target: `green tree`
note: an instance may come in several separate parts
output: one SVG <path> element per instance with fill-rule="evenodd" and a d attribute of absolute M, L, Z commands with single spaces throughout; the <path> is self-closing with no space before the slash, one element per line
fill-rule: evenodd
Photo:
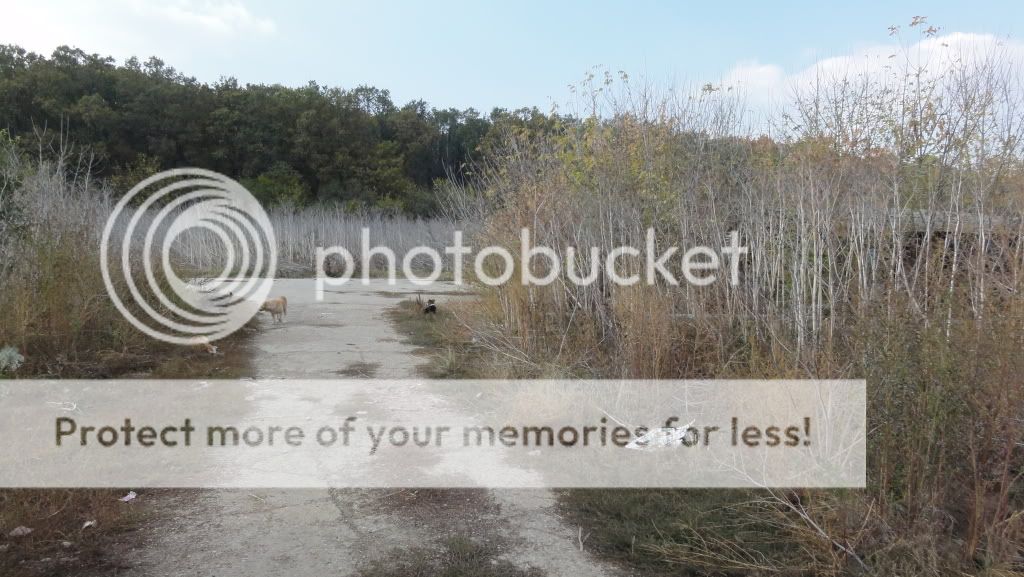
<path fill-rule="evenodd" d="M 290 166 L 284 163 L 277 163 L 269 170 L 252 179 L 243 179 L 242 184 L 265 206 L 280 204 L 292 206 L 299 206 L 309 201 L 309 193 L 299 173 Z"/>

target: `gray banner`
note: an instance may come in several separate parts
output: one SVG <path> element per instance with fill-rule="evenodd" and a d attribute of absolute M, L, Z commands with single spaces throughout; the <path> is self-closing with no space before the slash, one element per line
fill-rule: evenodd
<path fill-rule="evenodd" d="M 0 486 L 7 487 L 517 487 L 863 487 L 865 483 L 865 384 L 864 380 L 676 381 L 545 380 L 539 381 L 447 380 L 259 380 L 217 381 L 163 380 L 0 380 Z"/>

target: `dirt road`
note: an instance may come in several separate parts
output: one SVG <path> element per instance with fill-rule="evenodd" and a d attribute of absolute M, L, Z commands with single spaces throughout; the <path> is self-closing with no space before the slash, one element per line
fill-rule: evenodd
<path fill-rule="evenodd" d="M 599 576 L 616 574 L 613 569 L 595 560 L 580 544 L 580 529 L 563 524 L 555 512 L 553 494 L 543 490 L 493 490 L 326 489 L 320 490 L 221 490 L 187 491 L 174 496 L 155 496 L 153 522 L 123 559 L 127 570 L 118 574 L 146 576 L 241 576 L 282 575 L 311 576 L 355 574 L 375 561 L 386 568 L 390 560 L 411 549 L 440 550 L 451 537 L 468 539 L 494 553 L 493 564 L 509 562 L 522 569 L 535 568 L 550 576 Z M 412 345 L 406 344 L 385 316 L 388 309 L 417 292 L 444 294 L 453 290 L 442 283 L 428 291 L 410 284 L 388 286 L 384 281 L 333 288 L 325 302 L 314 302 L 314 281 L 307 279 L 277 280 L 272 294 L 288 296 L 289 308 L 286 323 L 274 324 L 266 317 L 252 343 L 254 378 L 414 378 L 422 361 Z M 398 398 L 384 399 L 390 410 L 399 410 L 401 405 L 436 408 L 441 413 L 455 411 L 445 400 L 421 388 L 411 388 Z M 270 414 L 282 410 L 269 389 L 254 410 Z M 480 478 L 480 471 L 467 470 L 458 473 Z M 503 466 L 494 462 L 482 468 L 493 471 Z M 437 296 L 441 304 L 456 297 Z"/>

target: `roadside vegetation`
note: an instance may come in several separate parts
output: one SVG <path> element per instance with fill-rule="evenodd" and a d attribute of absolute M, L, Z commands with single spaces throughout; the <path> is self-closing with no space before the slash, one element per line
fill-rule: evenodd
<path fill-rule="evenodd" d="M 568 282 L 527 288 L 516 282 L 480 290 L 480 301 L 460 317 L 458 341 L 473 340 L 476 368 L 492 377 L 727 378 L 866 378 L 868 383 L 868 485 L 866 490 L 678 491 L 570 491 L 563 500 L 568 515 L 593 535 L 590 543 L 618 560 L 666 574 L 947 575 L 951 574 L 1024 575 L 1024 387 L 1019 380 L 1024 371 L 1024 121 L 1020 72 L 998 54 L 960 55 L 927 67 L 901 52 L 888 76 L 821 77 L 813 89 L 797 93 L 786 114 L 771 120 L 774 137 L 743 136 L 742 105 L 735 95 L 710 84 L 694 94 L 659 95 L 622 77 L 596 76 L 577 88 L 583 122 L 562 125 L 560 131 L 514 134 L 499 152 L 475 168 L 476 180 L 448 185 L 448 206 L 478 231 L 474 244 L 503 246 L 519 259 L 519 229 L 530 227 L 536 244 L 555 248 L 565 263 L 564 247 L 599 247 L 602 257 L 618 245 L 645 246 L 645 229 L 654 227 L 659 251 L 666 246 L 723 246 L 734 229 L 750 249 L 737 286 L 721 281 L 707 286 L 617 285 L 603 276 L 587 287 Z M 644 262 L 626 260 L 620 273 L 643 273 Z M 576 270 L 590 271 L 586 251 L 579 251 Z"/>
<path fill-rule="evenodd" d="M 425 301 L 420 295 L 415 298 L 402 301 L 388 313 L 390 318 L 400 333 L 404 334 L 407 343 L 419 347 L 419 352 L 428 359 L 422 370 L 427 377 L 438 379 L 481 378 L 486 377 L 487 373 L 476 368 L 473 362 L 478 358 L 476 352 L 469 339 L 468 332 L 461 322 L 456 310 L 473 304 L 461 303 L 456 306 L 440 305 L 435 314 L 424 314 Z"/>
<path fill-rule="evenodd" d="M 44 141 L 36 156 L 28 155 L 0 130 L 0 349 L 7 350 L 8 361 L 0 366 L 0 383 L 9 378 L 234 378 L 246 374 L 248 360 L 243 348 L 247 334 L 244 330 L 219 343 L 219 355 L 210 355 L 203 349 L 171 346 L 150 338 L 142 338 L 109 302 L 98 265 L 101 226 L 111 208 L 111 192 L 89 174 L 89 156 L 75 153 L 68 143 Z M 0 574 L 42 575 L 116 563 L 105 554 L 110 543 L 124 532 L 135 528 L 140 518 L 138 502 L 121 502 L 130 489 L 74 490 L 0 489 Z"/>
<path fill-rule="evenodd" d="M 25 153 L 6 133 L 0 130 L 0 286 L 4 287 L 0 301 L 0 346 L 13 348 L 19 356 L 18 368 L 5 367 L 0 377 L 98 378 L 134 375 L 178 376 L 231 376 L 232 370 L 215 367 L 231 355 L 212 356 L 202 350 L 172 346 L 150 338 L 142 338 L 109 300 L 102 278 L 99 253 L 102 229 L 116 198 L 103 182 L 95 180 L 89 169 L 90 157 L 59 138 L 41 141 L 36 157 Z M 176 253 L 176 266 L 184 273 L 200 271 L 205 257 L 188 244 Z M 228 341 L 223 352 L 235 349 Z M 194 262 L 187 257 L 194 252 Z M 227 365 L 239 364 L 233 359 Z"/>

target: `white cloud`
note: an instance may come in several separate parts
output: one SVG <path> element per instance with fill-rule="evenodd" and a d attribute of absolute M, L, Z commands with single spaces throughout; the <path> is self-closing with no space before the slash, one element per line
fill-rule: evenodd
<path fill-rule="evenodd" d="M 796 93 L 810 89 L 819 81 L 851 79 L 865 76 L 882 83 L 897 79 L 911 67 L 922 66 L 931 74 L 938 76 L 949 70 L 955 63 L 962 62 L 969 64 L 996 53 L 1018 67 L 1024 67 L 1024 43 L 987 34 L 955 32 L 923 38 L 915 43 L 903 46 L 896 43 L 870 46 L 847 54 L 824 58 L 803 69 L 787 72 L 781 66 L 754 61 L 740 62 L 722 76 L 719 84 L 724 88 L 733 88 L 742 91 L 752 112 L 762 114 L 787 105 Z"/>
<path fill-rule="evenodd" d="M 121 4 L 143 18 L 159 18 L 188 28 L 201 30 L 212 34 L 230 36 L 242 34 L 272 34 L 277 30 L 274 23 L 271 19 L 254 16 L 240 0 L 177 0 L 166 2 L 147 0 L 122 0 Z"/>
<path fill-rule="evenodd" d="M 740 62 L 722 78 L 721 84 L 725 87 L 739 89 L 751 94 L 762 95 L 768 100 L 780 95 L 775 94 L 785 83 L 786 74 L 782 68 L 776 65 L 768 64 L 761 64 L 756 61 Z"/>
<path fill-rule="evenodd" d="M 172 63 L 193 61 L 192 55 L 221 51 L 233 45 L 274 36 L 277 30 L 273 20 L 255 14 L 240 0 L 59 0 L 50 2 L 16 2 L 5 8 L 4 42 L 17 44 L 27 49 L 47 55 L 56 47 L 64 44 L 79 47 L 86 51 L 119 57 L 159 55 Z"/>

